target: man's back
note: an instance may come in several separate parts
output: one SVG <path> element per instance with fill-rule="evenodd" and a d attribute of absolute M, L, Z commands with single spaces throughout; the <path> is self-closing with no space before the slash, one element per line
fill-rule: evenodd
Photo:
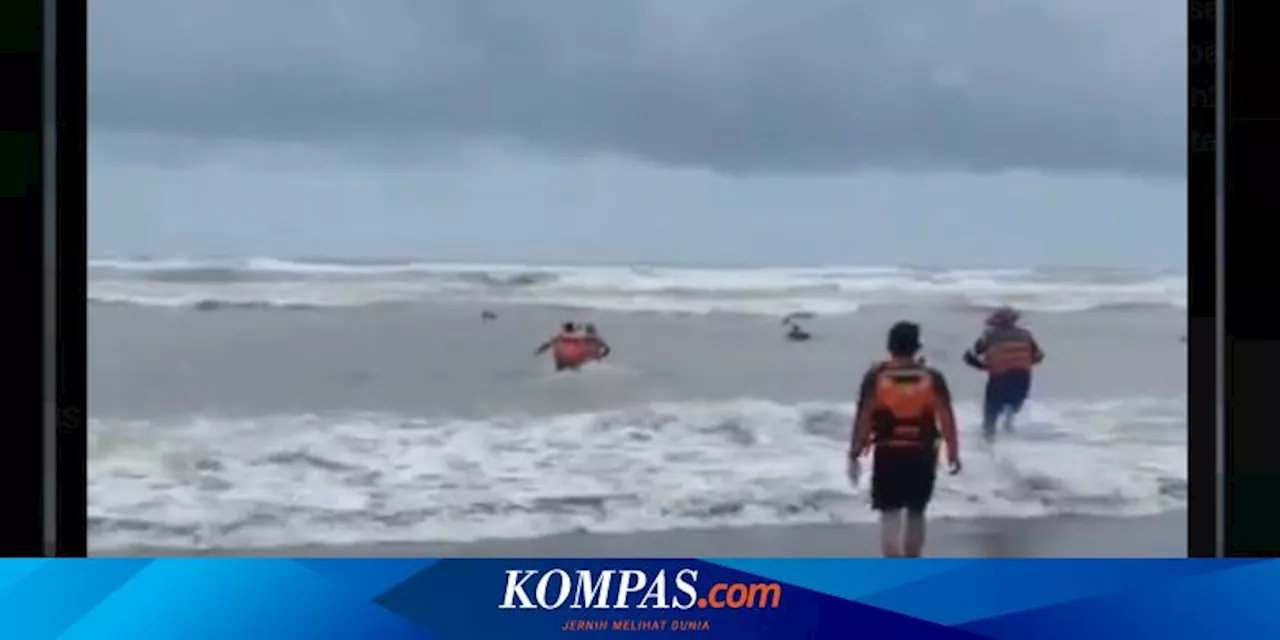
<path fill-rule="evenodd" d="M 922 364 L 915 360 L 892 359 L 871 365 L 865 373 L 861 382 L 858 402 L 856 431 L 865 444 L 871 444 L 877 421 L 881 416 L 876 415 L 882 404 L 881 384 L 886 377 L 900 377 L 904 375 L 916 374 L 925 376 L 933 407 L 928 413 L 937 433 L 952 452 L 957 448 L 956 428 L 953 405 L 948 383 L 944 374 L 936 368 Z"/>

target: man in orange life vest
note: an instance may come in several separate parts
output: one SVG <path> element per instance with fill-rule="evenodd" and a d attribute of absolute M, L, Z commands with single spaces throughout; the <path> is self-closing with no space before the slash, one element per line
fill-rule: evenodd
<path fill-rule="evenodd" d="M 988 373 L 988 379 L 984 394 L 983 421 L 983 434 L 988 441 L 995 437 L 997 421 L 1004 417 L 1004 430 L 1011 431 L 1016 414 L 1020 411 L 1029 394 L 1032 377 L 1032 368 L 1043 361 L 1044 355 L 1031 333 L 1017 324 L 1020 317 L 1016 311 L 1008 307 L 998 309 L 989 316 L 986 329 L 964 356 L 965 364 Z"/>
<path fill-rule="evenodd" d="M 551 349 L 556 372 L 568 369 L 577 369 L 595 357 L 597 352 L 596 344 L 578 331 L 573 322 L 567 322 L 562 325 L 560 332 L 538 347 L 534 356 L 540 355 Z"/>
<path fill-rule="evenodd" d="M 848 474 L 855 487 L 860 473 L 859 458 L 870 448 L 875 447 L 871 482 L 872 508 L 881 513 L 882 550 L 885 557 L 920 557 L 925 541 L 925 511 L 932 498 L 936 476 L 940 439 L 945 445 L 949 470 L 954 475 L 961 470 L 956 423 L 947 381 L 940 372 L 924 364 L 916 356 L 920 348 L 919 325 L 901 321 L 892 327 L 887 338 L 890 359 L 872 366 L 863 377 L 848 458 Z"/>

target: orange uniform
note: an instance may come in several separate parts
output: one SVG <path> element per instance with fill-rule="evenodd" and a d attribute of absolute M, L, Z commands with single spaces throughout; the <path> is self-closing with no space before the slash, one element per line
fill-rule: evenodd
<path fill-rule="evenodd" d="M 872 481 L 872 507 L 881 511 L 906 510 L 922 514 L 931 499 L 935 483 L 939 441 L 945 443 L 948 458 L 955 466 L 959 460 L 957 429 L 946 379 L 939 371 L 909 359 L 896 359 L 875 365 L 864 375 L 852 439 L 852 454 L 857 455 L 871 447 L 875 448 Z"/>
<path fill-rule="evenodd" d="M 1016 371 L 1029 371 L 1043 359 L 1043 354 L 1029 331 L 1019 327 L 991 328 L 976 342 L 971 352 L 980 359 L 989 375 L 996 376 Z"/>
<path fill-rule="evenodd" d="M 557 368 L 577 368 L 595 357 L 597 353 L 597 348 L 594 342 L 577 332 L 561 332 L 552 339 L 552 352 Z"/>
<path fill-rule="evenodd" d="M 873 445 L 885 447 L 935 450 L 939 437 L 945 442 L 950 454 L 958 456 L 958 442 L 949 391 L 945 378 L 940 372 L 913 361 L 890 360 L 877 365 L 867 372 L 862 384 L 857 418 L 855 423 L 854 444 L 861 451 Z"/>

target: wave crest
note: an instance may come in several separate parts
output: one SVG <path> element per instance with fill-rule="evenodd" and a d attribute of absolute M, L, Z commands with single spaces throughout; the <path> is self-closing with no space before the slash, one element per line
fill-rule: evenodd
<path fill-rule="evenodd" d="M 211 300 L 217 308 L 313 308 L 430 301 L 536 305 L 624 311 L 691 313 L 729 312 L 778 315 L 800 311 L 827 314 L 853 313 L 861 308 L 881 306 L 938 306 L 967 310 L 1009 305 L 1037 312 L 1130 311 L 1163 307 L 1186 308 L 1186 279 L 1182 274 L 1108 270 L 970 270 L 913 268 L 737 269 L 577 266 L 469 265 L 400 262 L 347 264 L 261 259 L 235 262 L 146 261 L 142 262 L 95 261 L 90 264 L 89 298 L 91 302 L 208 309 Z"/>
<path fill-rule="evenodd" d="M 656 404 L 599 412 L 534 417 L 514 415 L 475 420 L 372 414 L 333 416 L 279 416 L 238 419 L 192 418 L 178 424 L 95 420 L 90 431 L 90 527 L 95 546 L 249 547 L 523 537 L 582 530 L 612 532 L 793 523 L 870 521 L 864 493 L 852 494 L 842 474 L 851 405 L 832 403 L 787 405 L 753 398 L 734 401 Z M 1001 442 L 997 457 L 971 453 L 964 474 L 939 481 L 934 512 L 946 518 L 1039 517 L 1065 514 L 1132 515 L 1154 513 L 1186 506 L 1185 401 L 1177 398 L 1120 398 L 1102 402 L 1050 401 L 1029 406 L 1019 436 Z M 961 424 L 976 425 L 977 406 L 960 405 Z"/>

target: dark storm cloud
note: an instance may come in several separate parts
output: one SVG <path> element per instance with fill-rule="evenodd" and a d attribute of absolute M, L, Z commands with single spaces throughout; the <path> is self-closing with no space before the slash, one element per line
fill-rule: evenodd
<path fill-rule="evenodd" d="M 659 163 L 710 167 L 722 171 L 820 171 L 878 167 L 940 167 L 974 171 L 1024 167 L 1052 170 L 1098 170 L 1160 175 L 1181 174 L 1185 158 L 1183 10 L 1162 0 L 896 0 L 885 2 L 846 0 L 329 0 L 108 0 L 90 4 L 90 106 L 92 127 L 208 137 L 357 144 L 411 140 L 449 149 L 473 139 L 507 139 L 555 153 L 616 152 Z"/>

